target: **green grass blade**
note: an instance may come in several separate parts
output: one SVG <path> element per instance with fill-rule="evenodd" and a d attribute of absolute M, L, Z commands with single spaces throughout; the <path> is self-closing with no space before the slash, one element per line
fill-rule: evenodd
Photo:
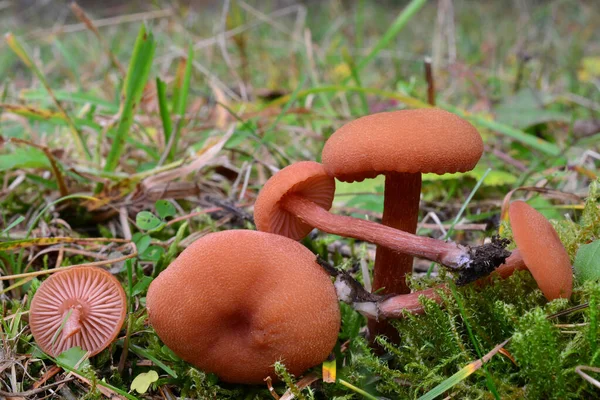
<path fill-rule="evenodd" d="M 54 91 L 55 96 L 59 101 L 68 102 L 75 104 L 90 104 L 102 108 L 109 113 L 117 113 L 119 109 L 119 105 L 110 101 L 98 98 L 95 94 L 83 92 L 71 92 L 64 90 Z M 29 100 L 42 101 L 48 98 L 47 93 L 36 89 L 28 89 L 20 92 L 19 97 L 24 100 Z"/>
<path fill-rule="evenodd" d="M 134 344 L 130 344 L 129 349 L 135 354 L 141 357 L 146 358 L 153 362 L 157 366 L 164 370 L 168 374 L 174 378 L 178 378 L 176 372 L 158 359 L 149 351 L 145 349 Z"/>
<path fill-rule="evenodd" d="M 403 10 L 381 38 L 371 50 L 368 55 L 359 61 L 356 67 L 356 71 L 360 71 L 365 67 L 377 56 L 380 51 L 389 45 L 389 44 L 398 34 L 411 19 L 423 6 L 428 0 L 412 0 Z"/>
<path fill-rule="evenodd" d="M 504 347 L 510 340 L 506 340 L 498 345 L 487 354 L 480 359 L 470 363 L 445 380 L 443 381 L 427 393 L 419 398 L 418 400 L 432 400 L 439 396 L 440 396 L 459 383 L 467 378 L 479 369 Z"/>
<path fill-rule="evenodd" d="M 44 86 L 54 102 L 60 113 L 64 118 L 75 141 L 75 143 L 79 151 L 89 160 L 92 158 L 91 153 L 84 143 L 81 133 L 75 124 L 61 104 L 55 96 L 44 74 L 33 61 L 23 46 L 12 33 L 8 33 L 5 37 L 7 44 L 26 66 L 32 70 L 32 71 Z"/>
<path fill-rule="evenodd" d="M 446 104 L 438 104 L 438 107 L 454 113 L 468 120 L 475 125 L 481 126 L 516 140 L 527 146 L 551 156 L 556 156 L 561 154 L 561 150 L 555 145 L 542 139 L 530 135 L 521 130 L 519 130 L 495 121 L 489 120 L 481 116 L 469 113 L 456 107 Z M 405 95 L 401 95 L 396 92 L 387 91 L 368 87 L 363 87 L 339 85 L 326 86 L 316 87 L 301 91 L 296 94 L 297 99 L 312 94 L 327 92 L 350 91 L 355 91 L 396 100 L 414 108 L 426 108 L 431 106 L 425 102 L 417 98 Z M 284 104 L 289 100 L 290 96 L 286 95 L 270 103 L 267 107 Z"/>
<path fill-rule="evenodd" d="M 471 201 L 476 193 L 479 189 L 488 175 L 489 175 L 492 170 L 491 168 L 488 168 L 478 181 L 474 187 L 471 191 L 467 198 L 463 203 L 460 209 L 446 233 L 441 240 L 447 240 L 453 232 L 455 226 L 461 219 L 464 212 L 465 212 L 468 205 Z M 427 272 L 427 277 L 429 278 L 434 269 L 435 263 L 432 262 Z"/>
<path fill-rule="evenodd" d="M 447 104 L 440 105 L 440 107 L 456 114 L 468 120 L 476 125 L 482 126 L 516 140 L 527 146 L 551 156 L 557 156 L 561 154 L 561 151 L 558 146 L 517 129 L 511 127 L 485 118 L 481 116 L 470 114 L 460 109 Z"/>
<path fill-rule="evenodd" d="M 160 114 L 163 127 L 164 135 L 164 141 L 165 145 L 168 143 L 172 133 L 172 122 L 168 107 L 166 93 L 166 83 L 158 77 L 156 79 L 157 96 Z"/>
<path fill-rule="evenodd" d="M 138 400 L 139 398 L 134 396 L 127 392 L 110 384 L 106 383 L 104 380 L 96 379 L 95 384 L 106 388 L 111 390 L 124 397 L 131 400 Z M 65 370 L 71 372 L 76 373 L 86 378 L 86 373 L 78 370 L 69 366 L 64 363 L 59 361 L 55 358 L 51 358 L 55 363 L 55 364 L 59 366 Z"/>
<path fill-rule="evenodd" d="M 364 30 L 365 12 L 365 6 L 366 0 L 359 0 L 356 7 L 355 28 L 355 47 L 359 49 L 363 47 L 364 39 L 364 34 L 365 28 Z"/>
<path fill-rule="evenodd" d="M 121 115 L 113 143 L 105 165 L 105 171 L 114 171 L 118 165 L 126 138 L 129 134 L 133 121 L 135 110 L 141 99 L 149 74 L 156 45 L 154 38 L 152 33 L 147 31 L 145 25 L 142 25 L 139 32 L 134 48 L 132 57 L 125 81 L 122 97 L 121 110 Z"/>
<path fill-rule="evenodd" d="M 174 98 L 173 113 L 179 118 L 169 157 L 168 159 L 172 161 L 176 153 L 179 139 L 187 106 L 187 103 L 191 78 L 191 74 L 193 63 L 193 57 L 194 53 L 192 43 L 189 46 L 185 69 L 183 76 L 178 79 L 179 83 L 176 87 Z"/>
<path fill-rule="evenodd" d="M 354 82 L 357 86 L 362 88 L 362 84 L 359 73 L 353 60 L 347 51 L 344 48 L 343 55 L 344 60 L 349 67 L 350 68 L 351 76 Z M 362 114 L 365 115 L 369 114 L 369 105 L 365 93 L 361 91 L 362 92 L 358 92 L 361 101 L 362 109 Z"/>
<path fill-rule="evenodd" d="M 307 79 L 307 75 L 301 77 L 300 82 L 296 88 L 291 94 L 286 103 L 280 112 L 272 123 L 265 131 L 265 136 L 269 132 L 274 129 L 294 103 L 298 97 L 299 97 L 303 91 L 301 89 L 306 83 Z"/>
<path fill-rule="evenodd" d="M 379 400 L 379 398 L 372 395 L 364 390 L 357 387 L 346 381 L 342 379 L 338 379 L 338 381 L 337 382 L 346 387 L 357 393 L 370 400 Z"/>
<path fill-rule="evenodd" d="M 77 83 L 77 87 L 80 88 L 82 87 L 81 83 L 81 79 L 79 69 L 79 64 L 74 56 L 73 52 L 70 52 L 67 48 L 60 40 L 56 39 L 53 44 L 57 49 L 65 60 L 68 65 L 70 69 L 71 74 Z M 60 99 L 55 91 L 55 95 Z"/>

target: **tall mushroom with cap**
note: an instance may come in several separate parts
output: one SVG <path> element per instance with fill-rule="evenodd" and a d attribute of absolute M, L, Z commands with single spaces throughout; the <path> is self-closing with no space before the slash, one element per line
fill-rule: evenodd
<path fill-rule="evenodd" d="M 186 249 L 150 285 L 147 296 L 147 308 L 151 324 L 164 343 L 184 360 L 206 371 L 214 373 L 224 381 L 235 383 L 262 383 L 267 376 L 274 377 L 273 363 L 281 360 L 291 373 L 297 375 L 325 360 L 336 344 L 340 323 L 340 312 L 335 290 L 330 278 L 317 263 L 314 254 L 297 242 L 283 236 L 256 231 L 232 230 L 206 235 Z"/>
<path fill-rule="evenodd" d="M 322 153 L 322 161 L 328 173 L 339 180 L 348 182 L 359 181 L 382 174 L 386 175 L 382 224 L 411 233 L 416 232 L 421 186 L 421 173 L 432 173 L 440 174 L 469 171 L 476 165 L 483 152 L 483 142 L 476 128 L 464 119 L 444 110 L 432 108 L 378 113 L 360 118 L 341 127 L 327 140 Z M 409 289 L 405 281 L 405 274 L 412 272 L 413 257 L 380 246 L 377 250 L 374 274 L 374 289 L 384 288 L 384 293 L 408 293 Z"/>
<path fill-rule="evenodd" d="M 254 217 L 257 228 L 261 231 L 279 234 L 297 240 L 302 239 L 315 227 L 329 233 L 363 240 L 383 246 L 396 252 L 424 258 L 440 263 L 454 269 L 467 265 L 472 261 L 469 249 L 463 246 L 431 238 L 415 235 L 374 222 L 351 217 L 336 215 L 328 212 L 332 204 L 335 188 L 335 180 L 328 175 L 322 164 L 310 161 L 303 161 L 289 165 L 278 172 L 268 180 L 257 197 L 254 208 Z"/>
<path fill-rule="evenodd" d="M 43 351 L 52 356 L 56 356 L 72 347 L 79 346 L 93 356 L 107 347 L 115 339 L 123 324 L 126 313 L 126 298 L 124 290 L 118 280 L 106 270 L 94 267 L 76 267 L 55 273 L 42 283 L 33 297 L 30 309 L 29 324 L 35 341 Z"/>
<path fill-rule="evenodd" d="M 508 277 L 517 269 L 528 269 L 533 276 L 544 295 L 549 301 L 559 298 L 569 298 L 572 292 L 573 280 L 573 274 L 569 256 L 557 233 L 551 224 L 543 215 L 523 201 L 513 201 L 509 207 L 509 217 L 514 238 L 517 248 L 506 261 L 504 265 L 500 266 L 495 272 L 504 278 Z"/>

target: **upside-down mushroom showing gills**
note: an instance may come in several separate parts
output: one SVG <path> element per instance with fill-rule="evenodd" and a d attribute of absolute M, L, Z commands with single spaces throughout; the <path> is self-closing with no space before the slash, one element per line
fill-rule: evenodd
<path fill-rule="evenodd" d="M 36 292 L 31 302 L 29 324 L 35 340 L 42 350 L 52 356 L 56 356 L 72 347 L 79 346 L 93 356 L 109 346 L 122 327 L 126 313 L 126 298 L 124 290 L 118 280 L 107 271 L 97 267 L 77 267 L 55 273 L 43 282 Z"/>

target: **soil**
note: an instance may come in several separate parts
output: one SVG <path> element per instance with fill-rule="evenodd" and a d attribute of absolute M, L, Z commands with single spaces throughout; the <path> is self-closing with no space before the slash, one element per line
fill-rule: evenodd
<path fill-rule="evenodd" d="M 460 270 L 457 281 L 457 285 L 465 285 L 478 279 L 487 276 L 505 262 L 506 258 L 510 256 L 511 252 L 506 250 L 506 246 L 511 242 L 507 239 L 502 239 L 497 236 L 493 236 L 491 242 L 484 245 L 472 248 L 470 251 L 472 261 L 469 267 Z"/>

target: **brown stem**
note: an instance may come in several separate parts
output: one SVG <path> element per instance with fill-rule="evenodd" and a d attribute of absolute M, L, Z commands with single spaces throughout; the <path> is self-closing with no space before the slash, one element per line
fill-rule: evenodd
<path fill-rule="evenodd" d="M 405 313 L 418 314 L 423 314 L 424 310 L 423 306 L 419 301 L 419 296 L 423 295 L 441 304 L 442 299 L 436 292 L 437 287 L 427 289 L 407 294 L 397 295 L 389 298 L 380 303 L 378 308 L 379 310 L 379 318 L 384 319 L 401 318 Z"/>
<path fill-rule="evenodd" d="M 377 244 L 389 249 L 396 255 L 400 253 L 409 254 L 411 259 L 415 256 L 433 261 L 454 269 L 467 265 L 470 261 L 470 256 L 467 249 L 457 244 L 412 234 L 374 222 L 345 216 L 341 216 L 333 214 L 307 199 L 297 195 L 288 195 L 281 202 L 282 208 L 322 231 L 342 236 L 349 237 Z M 393 265 L 389 268 L 393 274 L 401 274 L 396 265 Z"/>
<path fill-rule="evenodd" d="M 67 319 L 63 328 L 62 333 L 63 340 L 65 340 L 77 333 L 81 331 L 82 327 L 81 322 L 81 314 L 80 307 L 73 307 L 64 312 L 64 316 L 69 315 Z"/>
<path fill-rule="evenodd" d="M 385 187 L 384 208 L 382 220 L 383 225 L 412 234 L 416 233 L 421 185 L 421 173 L 412 174 L 390 173 L 386 175 Z M 385 247 L 380 246 L 377 250 L 374 269 L 373 290 L 383 288 L 383 293 L 407 294 L 411 292 L 406 283 L 406 275 L 412 272 L 413 256 L 418 254 L 406 252 L 402 254 Z"/>

